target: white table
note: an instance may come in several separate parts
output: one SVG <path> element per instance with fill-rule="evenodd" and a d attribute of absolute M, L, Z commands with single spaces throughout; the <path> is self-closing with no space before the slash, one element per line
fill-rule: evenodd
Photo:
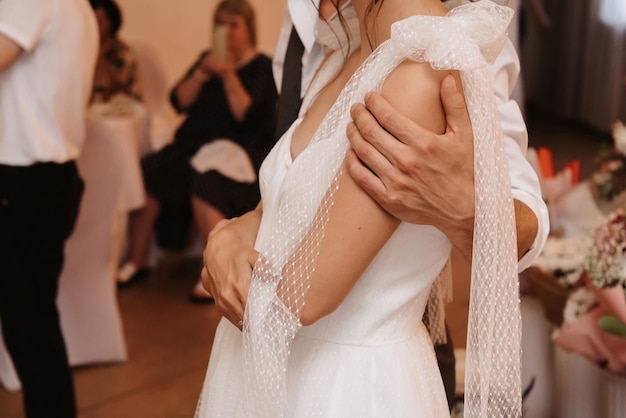
<path fill-rule="evenodd" d="M 615 376 L 604 371 L 579 355 L 571 354 L 555 347 L 555 400 L 555 418 L 587 418 L 592 417 L 615 418 L 623 418 L 626 410 L 626 378 Z"/>
<path fill-rule="evenodd" d="M 535 297 L 522 296 L 520 300 L 520 306 L 522 321 L 522 387 L 526 388 L 534 378 L 534 386 L 524 402 L 524 416 L 532 418 L 554 418 L 553 410 L 554 376 L 553 366 L 554 356 L 554 346 L 550 338 L 552 327 L 546 318 L 540 303 Z"/>
<path fill-rule="evenodd" d="M 140 166 L 140 155 L 148 140 L 148 122 L 147 115 L 142 105 L 134 102 L 112 106 L 93 105 L 87 116 L 87 137 L 83 151 L 77 163 L 85 184 L 85 190 L 74 232 L 66 243 L 64 267 L 61 276 L 57 301 L 70 364 L 79 365 L 125 361 L 127 356 L 121 320 L 117 303 L 114 273 L 117 267 L 125 239 L 128 212 L 144 205 L 145 195 Z M 0 381 L 8 390 L 19 390 L 20 384 L 0 335 Z"/>
<path fill-rule="evenodd" d="M 537 300 L 529 297 L 522 297 L 523 334 L 522 341 L 522 378 L 525 386 L 533 375 L 536 380 L 535 385 L 524 405 L 526 416 L 534 418 L 623 418 L 626 410 L 626 378 L 618 377 L 603 370 L 580 355 L 568 353 L 554 344 L 550 337 L 553 327 L 546 321 L 542 306 Z"/>

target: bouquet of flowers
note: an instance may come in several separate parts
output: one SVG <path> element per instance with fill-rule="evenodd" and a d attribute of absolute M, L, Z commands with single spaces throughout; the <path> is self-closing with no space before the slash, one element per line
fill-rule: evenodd
<path fill-rule="evenodd" d="M 594 231 L 593 240 L 584 258 L 580 286 L 569 295 L 565 304 L 562 327 L 554 333 L 553 340 L 560 347 L 567 351 L 582 355 L 604 368 L 614 373 L 626 376 L 626 217 L 622 208 L 608 214 Z"/>
<path fill-rule="evenodd" d="M 596 229 L 594 235 L 594 242 L 588 252 L 584 262 L 584 268 L 592 284 L 598 288 L 620 287 L 622 290 L 626 290 L 626 217 L 622 208 L 610 213 Z"/>
<path fill-rule="evenodd" d="M 605 146 L 601 148 L 594 162 L 594 172 L 592 176 L 592 183 L 595 189 L 595 193 L 600 203 L 608 204 L 612 202 L 626 190 L 626 127 L 618 120 L 612 127 L 613 147 L 609 147 Z"/>
<path fill-rule="evenodd" d="M 525 284 L 528 283 L 528 292 L 537 297 L 542 304 L 547 319 L 555 326 L 561 326 L 564 320 L 564 315 L 567 302 L 572 300 L 572 297 L 583 284 L 581 278 L 583 274 L 583 265 L 587 249 L 589 245 L 589 238 L 585 237 L 559 238 L 551 236 L 547 241 L 542 252 L 533 265 L 522 273 L 521 278 L 522 293 L 525 293 Z"/>

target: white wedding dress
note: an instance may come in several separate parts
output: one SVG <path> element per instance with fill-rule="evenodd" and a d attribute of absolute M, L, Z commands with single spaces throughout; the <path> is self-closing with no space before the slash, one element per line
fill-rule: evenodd
<path fill-rule="evenodd" d="M 284 417 L 449 417 L 448 407 L 431 340 L 422 322 L 422 317 L 431 283 L 446 262 L 450 249 L 449 241 L 435 228 L 403 223 L 380 252 L 352 290 L 336 311 L 312 325 L 300 328 L 293 343 L 287 371 L 288 403 Z M 242 333 L 226 319 L 222 319 L 217 330 L 206 380 L 208 390 L 203 395 L 204 412 L 201 417 L 238 417 L 247 416 L 242 409 L 242 390 L 245 383 L 242 366 Z M 267 229 L 275 220 L 279 186 L 292 168 L 290 149 L 292 127 L 275 146 L 263 164 L 260 174 L 264 211 L 258 239 L 272 232 Z"/>
<path fill-rule="evenodd" d="M 196 413 L 196 417 L 257 417 L 261 418 L 300 417 L 348 418 L 357 417 L 383 417 L 448 418 L 449 414 L 446 398 L 431 339 L 422 321 L 432 284 L 446 264 L 452 246 L 447 238 L 434 227 L 401 223 L 341 304 L 334 312 L 309 326 L 301 326 L 291 313 L 299 311 L 276 295 L 276 284 L 266 279 L 267 272 L 257 263 L 249 297 L 243 334 L 226 319 L 221 320 L 216 333 L 206 378 Z M 263 206 L 263 214 L 255 246 L 261 254 L 271 256 L 277 242 L 287 241 L 286 247 L 307 239 L 327 190 L 333 190 L 333 177 L 348 147 L 345 132 L 350 104 L 361 100 L 366 91 L 378 90 L 390 70 L 407 56 L 416 57 L 415 48 L 409 47 L 413 40 L 423 38 L 414 28 L 439 27 L 442 18 L 434 18 L 414 17 L 394 24 L 396 43 L 379 48 L 357 72 L 329 113 L 312 142 L 294 161 L 290 151 L 292 134 L 301 116 L 277 143 L 262 165 L 259 176 Z M 304 101 L 302 115 L 321 88 L 333 76 L 341 61 L 331 63 L 315 79 Z M 290 230 L 282 234 L 285 215 L 298 225 L 296 238 Z M 269 264 L 284 265 L 290 258 L 284 254 L 269 260 Z M 324 186 L 310 196 L 306 194 L 319 181 Z M 449 32 L 449 27 L 431 36 L 431 40 Z M 494 18 L 488 17 L 475 23 L 478 28 Z M 265 338 L 269 340 L 257 346 L 249 342 Z M 279 352 L 277 360 L 262 351 Z"/>

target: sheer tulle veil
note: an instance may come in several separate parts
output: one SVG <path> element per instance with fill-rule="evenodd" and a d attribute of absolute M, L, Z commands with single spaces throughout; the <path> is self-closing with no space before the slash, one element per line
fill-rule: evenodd
<path fill-rule="evenodd" d="M 517 253 L 515 223 L 508 165 L 501 141 L 502 134 L 494 95 L 486 66 L 495 59 L 504 44 L 512 10 L 486 0 L 455 7 L 446 17 L 415 16 L 393 24 L 391 38 L 376 49 L 354 74 L 325 118 L 308 147 L 296 159 L 279 192 L 279 215 L 270 235 L 256 244 L 261 255 L 255 266 L 245 314 L 243 331 L 244 409 L 251 417 L 283 417 L 287 398 L 286 373 L 291 344 L 301 325 L 299 320 L 338 185 L 342 162 L 349 145 L 345 135 L 351 105 L 362 100 L 368 91 L 378 91 L 389 72 L 405 59 L 427 62 L 435 69 L 460 71 L 474 135 L 476 207 L 466 365 L 465 417 L 521 417 L 520 339 L 521 331 L 517 282 Z M 309 158 L 307 151 L 316 147 L 315 158 Z M 337 57 L 327 65 L 342 65 Z M 305 110 L 311 98 L 306 97 L 303 106 Z M 323 147 L 323 158 L 319 158 L 319 147 Z"/>

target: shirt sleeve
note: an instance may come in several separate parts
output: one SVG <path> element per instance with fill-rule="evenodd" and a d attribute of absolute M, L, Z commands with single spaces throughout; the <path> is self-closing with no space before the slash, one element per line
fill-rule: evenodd
<path fill-rule="evenodd" d="M 549 232 L 549 220 L 547 207 L 542 197 L 539 181 L 536 173 L 526 158 L 526 154 L 528 146 L 528 136 L 526 126 L 519 106 L 510 96 L 518 77 L 520 69 L 519 60 L 513 44 L 508 40 L 501 53 L 493 64 L 489 68 L 493 83 L 499 114 L 501 119 L 505 152 L 508 158 L 513 197 L 528 206 L 536 216 L 538 223 L 538 231 L 530 250 L 519 260 L 518 269 L 521 272 L 532 264 L 543 248 Z"/>
<path fill-rule="evenodd" d="M 51 20 L 55 1 L 48 0 L 44 1 L 36 0 L 2 0 L 0 3 L 0 33 L 11 39 L 23 49 L 28 52 L 32 51 L 36 46 L 44 35 L 47 28 Z"/>

